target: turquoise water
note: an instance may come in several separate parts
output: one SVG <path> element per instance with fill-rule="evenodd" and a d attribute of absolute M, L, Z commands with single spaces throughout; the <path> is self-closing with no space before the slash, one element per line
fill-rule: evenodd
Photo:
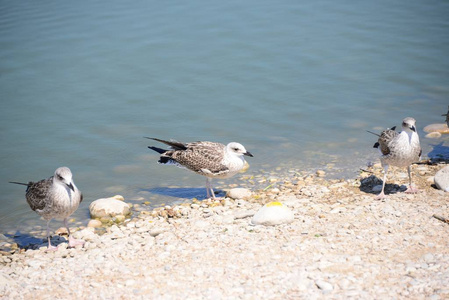
<path fill-rule="evenodd" d="M 64 165 L 71 168 L 77 185 L 86 198 L 75 215 L 76 220 L 87 223 L 89 203 L 97 198 L 121 194 L 128 200 L 172 203 L 204 186 L 205 179 L 178 168 L 157 165 L 157 154 L 146 148 L 152 143 L 142 137 L 148 136 L 185 141 L 205 140 L 242 143 L 255 157 L 247 159 L 251 166 L 248 174 L 257 174 L 281 166 L 305 170 L 322 167 L 333 161 L 342 176 L 353 176 L 361 166 L 378 158 L 372 146 L 376 139 L 364 131 L 399 125 L 403 117 L 412 116 L 417 119 L 425 156 L 436 146 L 449 147 L 447 136 L 437 140 L 425 139 L 422 129 L 426 124 L 443 122 L 449 99 L 449 3 L 445 1 L 372 1 L 368 3 L 348 1 L 222 1 L 140 1 L 126 2 L 70 1 L 0 1 L 0 82 L 1 112 L 0 231 L 27 229 L 46 224 L 26 205 L 24 187 L 12 185 L 8 181 L 34 181 L 51 176 L 56 168 Z M 173 186 L 180 188 L 174 197 L 160 191 Z M 224 184 L 239 182 L 238 175 Z"/>

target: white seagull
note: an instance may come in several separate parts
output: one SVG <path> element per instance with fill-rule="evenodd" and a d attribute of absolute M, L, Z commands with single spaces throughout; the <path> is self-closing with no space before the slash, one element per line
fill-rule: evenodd
<path fill-rule="evenodd" d="M 145 137 L 163 143 L 171 147 L 171 151 L 151 146 L 149 148 L 161 154 L 158 162 L 162 164 L 173 164 L 179 167 L 188 169 L 196 173 L 207 177 L 206 185 L 207 197 L 211 197 L 215 200 L 215 195 L 211 183 L 212 178 L 228 178 L 233 176 L 243 169 L 246 163 L 243 156 L 247 156 L 254 157 L 251 153 L 246 150 L 244 146 L 236 142 L 232 142 L 226 145 L 214 142 L 202 141 L 187 143 L 183 143 L 172 140 L 168 141 L 155 138 Z"/>
<path fill-rule="evenodd" d="M 64 223 L 67 229 L 69 237 L 69 246 L 72 247 L 84 244 L 84 241 L 76 240 L 71 236 L 68 224 L 68 217 L 74 213 L 83 199 L 82 194 L 75 185 L 72 179 L 72 174 L 69 168 L 65 167 L 61 167 L 55 170 L 54 176 L 35 182 L 24 183 L 16 182 L 12 182 L 10 183 L 25 185 L 27 186 L 26 195 L 26 199 L 31 209 L 44 218 L 47 222 L 47 228 L 48 250 L 55 250 L 58 248 L 51 245 L 49 229 L 49 223 L 53 218 L 64 219 Z"/>
<path fill-rule="evenodd" d="M 395 131 L 395 127 L 383 131 L 379 136 L 378 142 L 374 143 L 374 148 L 378 148 L 380 150 L 381 154 L 380 160 L 384 170 L 382 189 L 380 194 L 375 199 L 381 199 L 385 198 L 384 190 L 387 172 L 390 165 L 403 168 L 403 167 L 407 167 L 409 178 L 409 187 L 406 191 L 406 193 L 416 193 L 420 191 L 412 186 L 411 168 L 411 164 L 420 160 L 422 152 L 419 141 L 419 137 L 416 131 L 416 119 L 409 117 L 402 120 L 402 131 L 399 133 Z"/>

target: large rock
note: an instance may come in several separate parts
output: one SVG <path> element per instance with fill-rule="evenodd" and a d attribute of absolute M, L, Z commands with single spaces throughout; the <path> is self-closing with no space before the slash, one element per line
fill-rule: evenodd
<path fill-rule="evenodd" d="M 436 185 L 438 189 L 440 189 L 446 192 L 449 192 L 449 166 L 446 166 L 438 171 L 435 175 L 434 178 L 435 185 Z"/>
<path fill-rule="evenodd" d="M 124 202 L 119 200 L 115 196 L 110 198 L 104 198 L 98 199 L 92 202 L 89 207 L 90 213 L 92 218 L 114 217 L 120 215 L 126 216 L 126 215 L 130 214 L 130 208 L 128 204 Z"/>
<path fill-rule="evenodd" d="M 438 132 L 442 134 L 449 134 L 449 129 L 447 124 L 442 123 L 439 123 L 435 124 L 431 124 L 426 126 L 423 130 L 428 133 L 433 132 Z"/>
<path fill-rule="evenodd" d="M 253 217 L 251 221 L 251 225 L 260 225 L 271 226 L 289 223 L 293 222 L 294 218 L 293 212 L 286 206 L 279 202 L 270 202 L 263 206 Z"/>

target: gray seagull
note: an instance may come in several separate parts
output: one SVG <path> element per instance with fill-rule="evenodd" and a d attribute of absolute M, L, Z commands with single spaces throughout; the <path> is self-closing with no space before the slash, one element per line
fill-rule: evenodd
<path fill-rule="evenodd" d="M 187 143 L 183 143 L 172 140 L 168 141 L 155 138 L 145 137 L 168 145 L 171 149 L 167 150 L 151 146 L 147 147 L 161 154 L 158 162 L 161 164 L 175 165 L 181 168 L 185 168 L 203 176 L 207 177 L 206 185 L 207 197 L 211 197 L 215 200 L 215 195 L 211 183 L 212 178 L 230 178 L 244 168 L 246 162 L 243 156 L 247 156 L 254 157 L 251 153 L 246 150 L 244 146 L 236 142 L 232 142 L 226 145 L 215 142 L 202 141 Z"/>
<path fill-rule="evenodd" d="M 44 218 L 47 222 L 47 228 L 48 250 L 55 250 L 58 248 L 51 245 L 49 226 L 50 221 L 55 218 L 58 219 L 63 219 L 69 235 L 69 246 L 72 247 L 84 244 L 84 241 L 76 240 L 71 236 L 68 224 L 68 217 L 74 213 L 83 199 L 82 194 L 75 185 L 72 179 L 72 174 L 69 168 L 65 167 L 61 167 L 55 170 L 54 176 L 35 182 L 24 183 L 16 182 L 10 182 L 15 184 L 19 184 L 27 186 L 26 193 L 26 199 L 31 209 Z"/>
<path fill-rule="evenodd" d="M 395 127 L 385 130 L 379 135 L 375 133 L 369 132 L 379 136 L 378 142 L 375 143 L 373 147 L 378 148 L 381 153 L 381 157 L 380 158 L 384 171 L 383 181 L 381 193 L 375 199 L 381 199 L 385 198 L 384 190 L 387 172 L 390 165 L 403 168 L 407 167 L 409 178 L 409 187 L 406 191 L 406 193 L 416 193 L 420 191 L 412 186 L 411 168 L 411 164 L 420 160 L 422 152 L 419 141 L 419 137 L 416 131 L 416 119 L 409 117 L 402 120 L 402 131 L 399 133 L 395 131 Z"/>

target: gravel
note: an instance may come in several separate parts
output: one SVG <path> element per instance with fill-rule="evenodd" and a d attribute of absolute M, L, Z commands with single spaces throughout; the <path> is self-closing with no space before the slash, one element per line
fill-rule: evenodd
<path fill-rule="evenodd" d="M 44 244 L 33 247 L 16 249 L 4 241 L 5 248 L 0 257 L 0 295 L 6 299 L 76 298 L 83 299 L 92 298 L 119 299 L 123 298 L 192 299 L 313 299 L 325 297 L 336 299 L 356 298 L 371 299 L 448 299 L 449 293 L 449 224 L 435 218 L 434 214 L 449 217 L 449 200 L 447 194 L 432 187 L 426 178 L 433 175 L 441 166 L 421 166 L 419 171 L 413 168 L 417 186 L 422 190 L 419 194 L 404 194 L 398 187 L 405 183 L 393 169 L 386 187 L 388 199 L 380 201 L 374 200 L 373 186 L 378 184 L 377 178 L 365 179 L 372 175 L 381 179 L 381 167 L 373 167 L 370 173 L 362 173 L 360 178 L 349 180 L 329 180 L 313 175 L 302 176 L 299 172 L 288 172 L 295 177 L 283 178 L 279 175 L 272 189 L 254 190 L 251 199 L 244 200 L 227 198 L 218 202 L 205 201 L 160 209 L 150 213 L 144 212 L 120 225 L 114 225 L 100 231 L 95 228 L 79 228 L 73 236 L 86 240 L 84 247 L 68 248 L 62 236 L 57 251 L 47 252 Z M 250 217 L 265 204 L 273 200 L 284 202 L 294 213 L 293 223 L 274 226 L 250 225 Z M 424 167 L 427 175 L 419 177 L 416 172 L 422 172 Z M 180 213 L 167 215 L 168 209 Z"/>

